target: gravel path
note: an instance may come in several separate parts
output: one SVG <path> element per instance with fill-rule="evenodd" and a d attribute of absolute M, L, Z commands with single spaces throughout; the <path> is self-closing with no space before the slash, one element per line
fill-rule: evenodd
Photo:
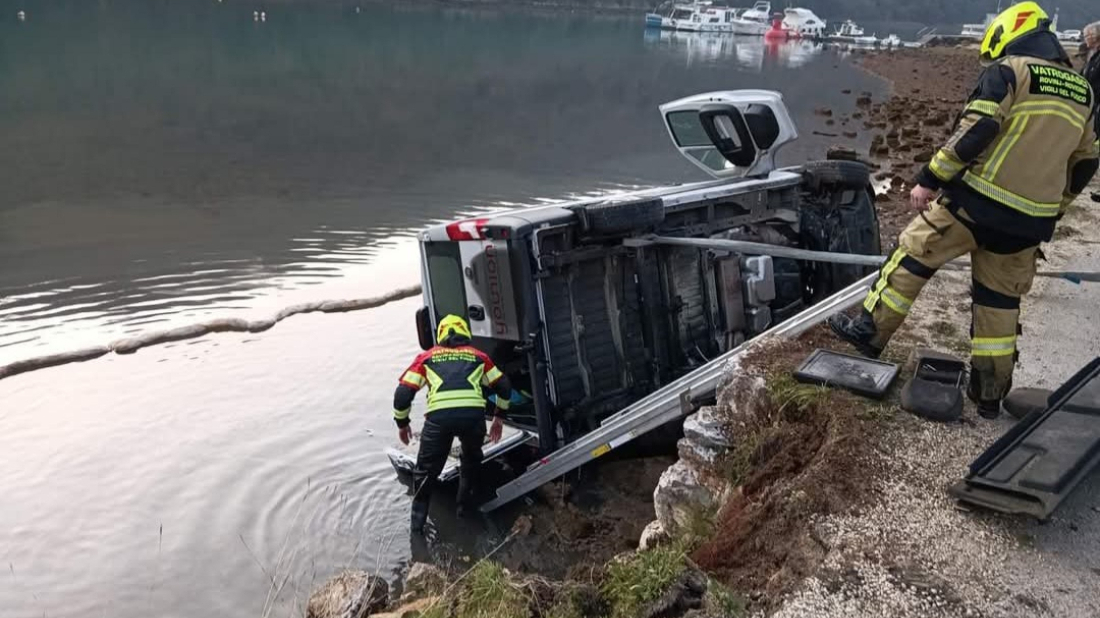
<path fill-rule="evenodd" d="M 901 411 L 886 425 L 885 474 L 879 488 L 881 500 L 859 514 L 825 518 L 817 524 L 817 538 L 828 551 L 824 570 L 809 580 L 774 614 L 783 618 L 818 617 L 986 616 L 991 617 L 1045 616 L 1092 618 L 1100 615 L 1100 473 L 1092 474 L 1046 523 L 962 509 L 947 493 L 947 488 L 965 474 L 967 464 L 1013 423 L 1007 417 L 992 423 L 978 418 L 968 405 L 962 425 L 941 425 L 919 420 Z M 1057 387 L 1100 352 L 1099 284 L 1076 285 L 1062 280 L 1038 280 L 1024 307 L 1024 335 L 1016 385 Z M 969 282 L 967 273 L 941 272 L 929 285 L 886 353 L 902 363 L 912 346 L 926 344 L 965 356 L 969 318 Z M 1062 224 L 1061 238 L 1043 248 L 1049 259 L 1044 269 L 1100 270 L 1100 206 L 1083 197 Z"/>

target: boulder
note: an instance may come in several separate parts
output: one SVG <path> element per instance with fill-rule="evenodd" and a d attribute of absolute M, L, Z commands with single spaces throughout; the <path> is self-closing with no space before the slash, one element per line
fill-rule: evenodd
<path fill-rule="evenodd" d="M 688 462 L 682 460 L 676 462 L 663 473 L 654 492 L 654 507 L 661 526 L 665 531 L 673 532 L 689 525 L 695 515 L 701 510 L 713 508 L 716 504 L 716 495 L 704 485 L 698 473 Z"/>
<path fill-rule="evenodd" d="M 446 573 L 438 567 L 427 563 L 417 562 L 412 564 L 404 582 L 404 595 L 413 598 L 434 594 L 439 594 L 447 586 L 448 580 Z"/>
<path fill-rule="evenodd" d="M 690 568 L 685 570 L 674 584 L 660 597 L 646 608 L 642 614 L 645 618 L 669 618 L 683 615 L 686 611 L 702 609 L 708 586 L 708 577 L 698 569 Z"/>
<path fill-rule="evenodd" d="M 727 427 L 726 423 L 718 414 L 714 407 L 704 407 L 696 413 L 688 417 L 683 424 L 684 440 L 706 447 L 718 450 L 724 450 L 730 448 L 733 443 L 726 433 Z"/>
<path fill-rule="evenodd" d="M 647 525 L 644 529 L 639 539 L 638 551 L 646 551 L 662 544 L 670 540 L 670 536 L 664 528 L 659 520 L 655 520 Z"/>
<path fill-rule="evenodd" d="M 365 618 L 385 608 L 389 600 L 389 591 L 387 582 L 379 577 L 362 571 L 352 570 L 338 574 L 312 593 L 309 598 L 305 618 Z"/>

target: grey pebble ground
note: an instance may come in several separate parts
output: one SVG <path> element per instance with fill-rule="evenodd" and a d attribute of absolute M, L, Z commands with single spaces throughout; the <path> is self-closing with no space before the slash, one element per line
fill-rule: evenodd
<path fill-rule="evenodd" d="M 1094 618 L 1100 615 L 1100 470 L 1087 478 L 1046 523 L 964 509 L 947 494 L 947 488 L 964 475 L 968 464 L 1014 422 L 1006 417 L 991 423 L 980 418 L 968 406 L 963 424 L 939 425 L 898 412 L 895 421 L 886 424 L 888 452 L 883 453 L 879 478 L 881 499 L 861 513 L 827 517 L 817 523 L 816 536 L 826 550 L 825 568 L 787 599 L 774 615 L 781 618 L 879 618 L 936 616 Z M 1056 388 L 1100 353 L 1100 283 L 1077 285 L 1064 280 L 1038 279 L 1023 309 L 1024 336 L 1020 343 L 1021 360 L 1014 378 L 1016 385 Z M 1048 259 L 1039 269 L 1100 270 L 1100 205 L 1088 199 L 1088 190 L 1061 224 L 1065 236 L 1043 247 Z M 959 302 L 969 295 L 969 274 L 941 272 L 925 290 L 897 341 L 920 341 L 930 324 L 948 321 L 965 337 L 970 315 Z M 945 348 L 941 339 L 933 347 Z M 1095 181 L 1089 191 L 1100 189 Z"/>

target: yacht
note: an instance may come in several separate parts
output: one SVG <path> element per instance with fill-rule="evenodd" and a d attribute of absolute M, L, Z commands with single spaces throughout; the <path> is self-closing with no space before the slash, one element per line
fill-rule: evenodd
<path fill-rule="evenodd" d="M 841 39 L 852 38 L 862 36 L 866 33 L 863 28 L 859 26 L 853 21 L 849 19 L 844 22 L 833 34 L 830 38 Z"/>
<path fill-rule="evenodd" d="M 646 26 L 672 30 L 695 32 L 722 32 L 729 33 L 733 32 L 732 22 L 737 15 L 737 9 L 721 7 L 714 7 L 710 1 L 701 1 L 690 4 L 664 3 L 646 16 Z"/>
<path fill-rule="evenodd" d="M 736 34 L 747 35 L 762 36 L 769 29 L 771 14 L 771 3 L 767 1 L 758 1 L 751 8 L 745 9 L 736 14 L 732 21 L 732 32 Z"/>
<path fill-rule="evenodd" d="M 802 8 L 788 8 L 784 11 L 783 28 L 789 32 L 792 38 L 823 38 L 826 34 L 826 22 L 808 9 Z"/>

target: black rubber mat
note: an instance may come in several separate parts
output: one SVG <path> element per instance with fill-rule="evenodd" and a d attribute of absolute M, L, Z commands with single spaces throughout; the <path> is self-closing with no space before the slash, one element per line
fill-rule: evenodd
<path fill-rule="evenodd" d="M 1027 415 L 972 463 L 968 477 L 951 488 L 952 494 L 963 501 L 1002 512 L 1027 514 L 1046 520 L 1072 490 L 1100 463 L 1100 357 L 1089 364 L 1050 396 L 1050 405 Z"/>
<path fill-rule="evenodd" d="M 883 397 L 896 377 L 899 369 L 896 364 L 826 350 L 818 349 L 813 352 L 794 373 L 794 377 L 801 382 L 843 388 L 862 395 L 878 399 Z"/>

